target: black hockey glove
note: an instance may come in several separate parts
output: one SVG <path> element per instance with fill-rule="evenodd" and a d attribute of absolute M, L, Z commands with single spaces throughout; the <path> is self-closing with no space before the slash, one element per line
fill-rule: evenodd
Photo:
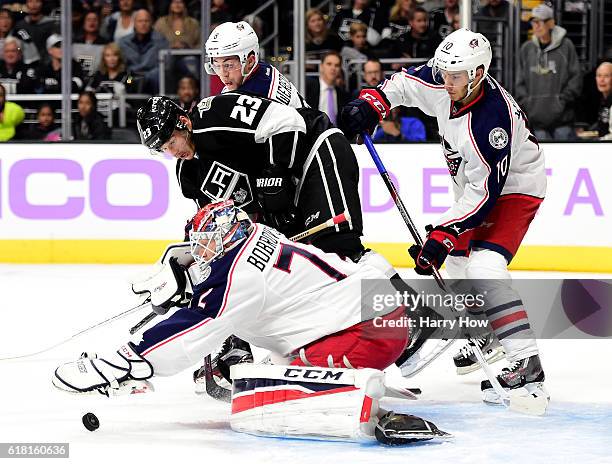
<path fill-rule="evenodd" d="M 427 238 L 422 248 L 416 244 L 411 246 L 408 251 L 410 255 L 415 261 L 415 272 L 420 275 L 433 275 L 433 268 L 438 269 L 441 267 L 449 253 L 455 248 L 459 236 L 452 229 L 442 226 L 433 227 L 429 225 L 426 226 Z"/>
<path fill-rule="evenodd" d="M 278 165 L 273 165 L 264 169 L 260 175 L 256 178 L 257 196 L 264 215 L 265 223 L 285 234 L 295 231 L 298 227 L 299 219 L 295 208 L 293 204 L 294 191 L 294 187 L 291 181 L 290 175 L 287 169 Z"/>
<path fill-rule="evenodd" d="M 358 98 L 351 101 L 341 109 L 339 127 L 345 134 L 347 138 L 351 139 L 355 136 L 365 131 L 371 134 L 378 123 L 389 115 L 390 109 L 390 105 L 385 96 L 376 88 L 365 88 L 361 90 Z"/>

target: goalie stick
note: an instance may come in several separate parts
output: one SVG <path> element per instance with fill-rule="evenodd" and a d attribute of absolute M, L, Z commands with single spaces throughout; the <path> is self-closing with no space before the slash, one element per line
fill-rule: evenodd
<path fill-rule="evenodd" d="M 144 326 L 158 315 L 159 314 L 154 311 L 152 311 L 140 321 L 135 325 L 131 328 L 129 330 L 130 335 L 134 335 L 137 332 Z"/>
<path fill-rule="evenodd" d="M 4 357 L 0 358 L 0 361 L 21 359 L 30 357 L 47 352 L 72 340 L 90 331 L 108 324 L 116 320 L 120 319 L 145 307 L 150 304 L 150 300 L 148 299 L 142 303 L 124 311 L 103 321 L 93 325 L 76 333 L 73 335 L 53 345 L 38 351 L 26 354 L 16 356 Z"/>

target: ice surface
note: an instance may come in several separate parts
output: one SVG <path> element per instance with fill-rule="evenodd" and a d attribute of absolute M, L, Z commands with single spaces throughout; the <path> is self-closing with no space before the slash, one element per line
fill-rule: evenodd
<path fill-rule="evenodd" d="M 409 383 L 424 390 L 421 400 L 412 402 L 388 401 L 383 406 L 425 417 L 455 436 L 453 441 L 398 448 L 323 441 L 262 438 L 235 433 L 229 429 L 227 405 L 194 394 L 190 371 L 168 378 L 155 379 L 156 393 L 115 398 L 73 396 L 54 390 L 50 381 L 53 370 L 59 363 L 76 359 L 82 351 L 108 351 L 127 339 L 127 329 L 148 312 L 143 311 L 77 338 L 62 346 L 35 357 L 12 361 L 0 361 L 0 442 L 69 442 L 71 462 L 198 463 L 215 462 L 250 463 L 314 462 L 355 463 L 429 462 L 476 463 L 517 462 L 529 464 L 557 462 L 612 463 L 612 340 L 543 340 L 540 345 L 552 403 L 545 417 L 527 417 L 480 403 L 479 381 L 483 378 L 481 371 L 465 376 L 455 376 L 451 358 L 453 348 Z M 133 306 L 137 301 L 127 286 L 128 278 L 144 270 L 141 266 L 0 265 L 0 357 L 37 351 Z M 100 418 L 101 426 L 96 432 L 88 432 L 82 425 L 81 416 L 90 410 Z M 549 277 L 540 273 L 520 273 L 520 277 Z M 504 365 L 501 361 L 493 366 L 498 369 Z"/>

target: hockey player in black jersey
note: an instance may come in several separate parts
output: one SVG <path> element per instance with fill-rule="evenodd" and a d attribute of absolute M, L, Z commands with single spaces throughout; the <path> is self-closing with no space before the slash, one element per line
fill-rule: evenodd
<path fill-rule="evenodd" d="M 206 56 L 204 66 L 208 73 L 219 77 L 225 86 L 223 92 L 233 91 L 237 90 L 269 98 L 279 103 L 297 108 L 308 106 L 293 84 L 274 67 L 267 63 L 259 60 L 259 45 L 257 35 L 247 21 L 222 23 L 212 31 L 205 45 Z M 223 369 L 226 365 L 253 360 L 248 344 L 235 337 L 230 337 L 223 345 L 222 349 L 213 360 L 213 370 L 217 373 L 217 364 Z M 274 216 L 267 215 L 267 222 L 290 233 L 290 227 L 284 228 L 283 225 L 295 224 L 295 214 L 292 208 L 287 207 L 284 212 L 279 210 Z M 194 373 L 194 380 L 199 387 L 204 367 Z M 238 196 L 250 190 L 250 186 L 237 188 Z M 278 177 L 271 175 L 268 182 L 276 185 Z M 251 216 L 261 221 L 266 220 L 262 215 Z M 245 180 L 245 176 L 239 176 L 241 186 Z M 279 186 L 269 185 L 271 189 Z M 225 361 L 218 364 L 219 360 Z"/>

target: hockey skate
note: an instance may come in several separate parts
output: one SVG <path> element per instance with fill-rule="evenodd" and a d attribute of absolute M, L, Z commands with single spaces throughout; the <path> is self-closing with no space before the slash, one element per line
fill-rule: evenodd
<path fill-rule="evenodd" d="M 484 402 L 490 404 L 507 404 L 511 410 L 528 414 L 541 415 L 545 413 L 550 397 L 543 385 L 545 375 L 538 354 L 533 356 L 513 362 L 509 367 L 503 369 L 497 377 L 499 383 L 508 396 L 504 398 L 494 388 L 489 380 L 481 381 L 481 389 Z"/>
<path fill-rule="evenodd" d="M 224 343 L 218 354 L 211 361 L 212 379 L 218 387 L 231 391 L 230 368 L 233 364 L 245 363 L 253 363 L 253 358 L 251 349 L 249 344 L 235 336 L 230 336 Z M 196 385 L 195 390 L 196 394 L 203 394 L 207 393 L 206 378 L 206 372 L 207 366 L 206 363 L 193 373 L 193 379 Z M 207 390 L 210 391 L 210 385 Z"/>
<path fill-rule="evenodd" d="M 474 345 L 468 340 L 453 358 L 456 369 L 458 375 L 464 375 L 475 371 L 481 368 L 474 353 Z M 491 364 L 504 358 L 505 354 L 503 348 L 493 333 L 489 333 L 485 337 L 476 339 L 476 342 L 481 350 L 486 361 Z"/>
<path fill-rule="evenodd" d="M 445 439 L 452 438 L 451 434 L 440 430 L 432 423 L 416 416 L 396 413 L 391 410 L 379 419 L 375 431 L 375 438 L 381 443 L 394 446 L 407 444 L 435 439 Z"/>
<path fill-rule="evenodd" d="M 411 337 L 410 344 L 395 362 L 400 369 L 403 377 L 409 378 L 413 376 L 429 364 L 446 350 L 455 340 L 458 334 L 456 330 L 452 333 L 442 326 L 437 327 L 435 323 L 427 326 L 422 326 L 419 322 L 424 318 L 433 321 L 438 321 L 444 318 L 430 308 L 425 307 L 408 316 L 417 321 L 411 329 Z"/>

